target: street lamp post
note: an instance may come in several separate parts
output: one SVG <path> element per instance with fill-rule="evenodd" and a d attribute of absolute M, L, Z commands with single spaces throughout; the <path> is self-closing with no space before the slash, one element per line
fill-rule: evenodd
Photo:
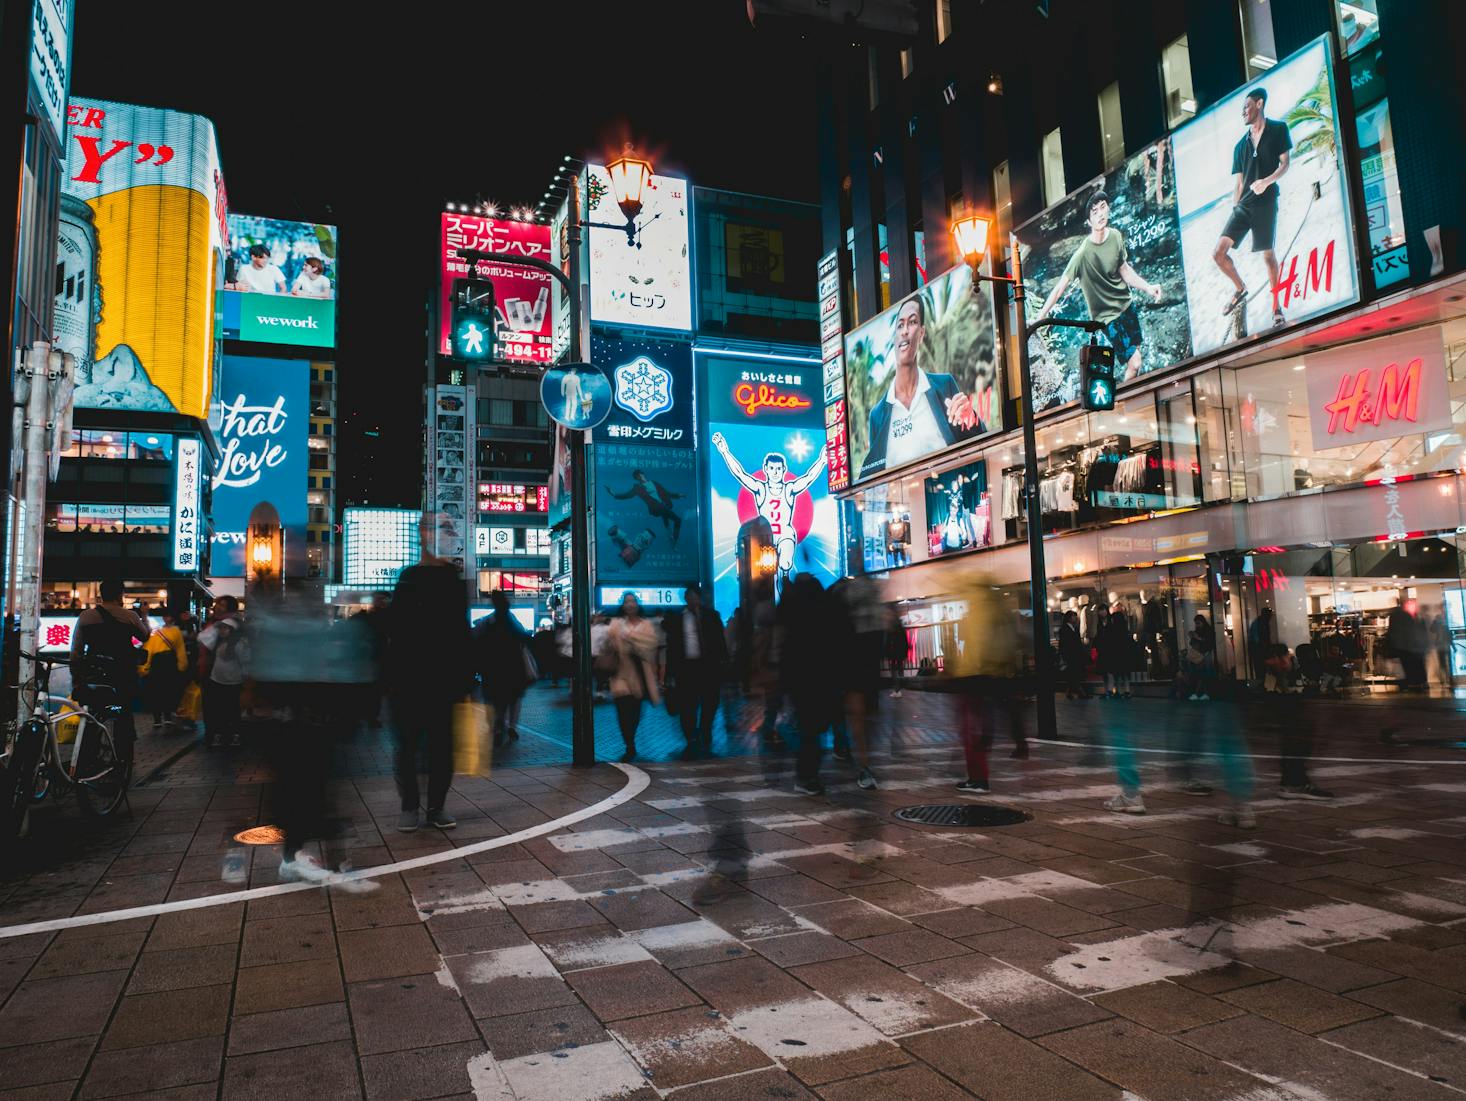
<path fill-rule="evenodd" d="M 1028 340 L 1031 333 L 1044 326 L 1076 327 L 1096 332 L 1104 327 L 1095 321 L 1046 318 L 1029 327 L 1026 320 L 1025 296 L 1018 239 L 1012 233 L 1009 239 L 1009 276 L 986 276 L 979 269 L 988 249 L 991 220 L 971 211 L 952 221 L 951 229 L 959 252 L 972 269 L 974 294 L 982 282 L 1005 284 L 1011 288 L 1014 311 L 1013 331 L 1018 337 L 1018 361 L 1024 449 L 1025 509 L 1030 566 L 1030 597 L 1035 665 L 1037 728 L 1040 739 L 1052 739 L 1057 733 L 1053 670 L 1049 633 L 1046 567 Z"/>
<path fill-rule="evenodd" d="M 566 295 L 570 334 L 567 361 L 583 363 L 588 342 L 583 332 L 580 293 L 580 247 L 584 228 L 625 229 L 628 246 L 638 247 L 636 217 L 642 209 L 642 194 L 653 173 L 649 161 L 636 157 L 628 145 L 625 152 L 607 166 L 614 198 L 627 221 L 624 227 L 581 220 L 578 174 L 570 179 L 566 225 L 566 238 L 570 270 L 568 274 L 557 265 L 535 257 L 462 249 L 457 252 L 475 272 L 479 262 L 511 264 L 542 270 L 560 283 Z M 595 764 L 594 712 L 590 634 L 589 507 L 586 472 L 586 431 L 568 430 L 571 477 L 571 529 L 572 553 L 571 604 L 572 632 L 572 764 L 586 768 Z"/>

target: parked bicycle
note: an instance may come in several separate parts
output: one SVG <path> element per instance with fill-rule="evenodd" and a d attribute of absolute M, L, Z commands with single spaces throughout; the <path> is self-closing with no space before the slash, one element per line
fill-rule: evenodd
<path fill-rule="evenodd" d="M 87 708 L 65 696 L 54 696 L 49 692 L 53 667 L 70 664 L 62 659 L 22 654 L 36 663 L 36 675 L 23 694 L 23 703 L 29 703 L 29 717 L 7 724 L 0 760 L 0 846 L 27 835 L 31 808 L 49 798 L 59 799 L 74 791 L 81 811 L 89 817 L 108 817 L 126 802 L 131 765 L 117 749 L 112 731 L 122 704 Z"/>

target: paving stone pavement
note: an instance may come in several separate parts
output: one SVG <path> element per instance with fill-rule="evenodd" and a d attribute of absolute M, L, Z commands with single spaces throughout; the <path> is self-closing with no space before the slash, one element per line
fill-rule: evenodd
<path fill-rule="evenodd" d="M 1027 761 L 996 756 L 992 801 L 1029 814 L 1023 824 L 985 831 L 918 827 L 892 817 L 904 805 L 953 798 L 960 752 L 951 742 L 945 700 L 909 697 L 886 707 L 876 743 L 880 790 L 860 792 L 850 765 L 827 761 L 825 798 L 795 794 L 790 754 L 643 764 L 652 781 L 636 798 L 561 831 L 381 878 L 370 895 L 320 889 L 0 940 L 0 1098 L 485 1098 L 502 1101 L 983 1098 L 987 1101 L 1361 1101 L 1459 1098 L 1466 1089 L 1466 780 L 1459 753 L 1430 732 L 1460 719 L 1427 711 L 1408 749 L 1380 742 L 1381 710 L 1349 725 L 1324 721 L 1312 774 L 1338 796 L 1325 804 L 1276 798 L 1276 745 L 1250 731 L 1259 783 L 1255 831 L 1220 825 L 1221 800 L 1180 794 L 1165 750 L 1184 729 L 1226 712 L 1096 703 L 1062 712 L 1070 741 L 1123 723 L 1142 750 L 1148 815 L 1104 812 L 1114 773 L 1094 747 L 1042 744 Z M 40 816 L 29 857 L 0 879 L 0 927 L 223 893 L 220 866 L 235 830 L 271 819 L 274 776 L 261 753 L 192 751 L 145 735 L 133 817 L 97 827 L 66 812 Z M 606 765 L 587 770 L 510 758 L 488 778 L 457 778 L 449 804 L 460 827 L 399 834 L 386 740 L 360 736 L 339 762 L 334 798 L 345 827 L 334 847 L 360 868 L 444 852 L 559 818 L 619 791 L 627 777 Z M 276 883 L 279 848 L 248 849 L 247 887 Z M 673 728 L 662 719 L 646 746 L 661 757 L 680 748 Z M 744 749 L 741 711 L 717 748 Z"/>

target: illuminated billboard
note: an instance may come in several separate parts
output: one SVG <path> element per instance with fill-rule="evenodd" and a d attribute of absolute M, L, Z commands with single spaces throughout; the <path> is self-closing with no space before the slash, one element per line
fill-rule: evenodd
<path fill-rule="evenodd" d="M 596 440 L 692 446 L 695 420 L 691 345 L 683 341 L 608 337 L 596 334 L 591 339 L 591 361 L 611 379 L 612 401 L 608 417 L 595 431 Z"/>
<path fill-rule="evenodd" d="M 213 124 L 202 116 L 96 100 L 72 103 L 68 113 L 68 157 L 63 192 L 80 201 L 69 224 L 62 223 L 60 248 L 81 299 L 75 318 L 85 329 L 72 337 L 90 353 L 79 361 L 75 401 L 76 407 L 176 412 L 204 419 L 214 394 L 215 296 L 222 284 L 227 201 Z"/>
<path fill-rule="evenodd" d="M 812 361 L 788 361 L 740 357 L 729 354 L 703 354 L 699 366 L 708 397 L 708 504 L 711 523 L 713 595 L 716 606 L 726 615 L 740 604 L 738 537 L 743 525 L 761 516 L 768 523 L 777 561 L 778 584 L 798 573 L 812 573 L 827 585 L 839 577 L 838 512 L 826 478 L 825 424 L 820 365 Z"/>
<path fill-rule="evenodd" d="M 619 227 L 626 222 L 611 193 L 609 176 L 603 166 L 587 165 L 584 220 L 613 227 L 588 229 L 592 321 L 606 324 L 691 331 L 692 327 L 688 186 L 684 179 L 653 175 L 643 194 L 643 208 L 636 218 L 637 233 L 634 245 Z"/>
<path fill-rule="evenodd" d="M 834 491 L 843 490 L 850 485 L 850 461 L 845 416 L 845 397 L 842 316 L 838 254 L 832 251 L 821 257 L 817 268 L 822 372 L 822 393 L 825 409 L 826 453 L 826 469 L 829 488 Z"/>
<path fill-rule="evenodd" d="M 493 284 L 497 351 L 494 358 L 500 361 L 547 364 L 553 361 L 554 316 L 551 307 L 553 276 L 528 266 L 478 261 L 475 276 Z M 452 356 L 451 337 L 453 282 L 470 278 L 468 263 L 459 256 L 458 249 L 507 254 L 551 261 L 551 227 L 538 223 L 449 212 L 440 215 L 440 281 L 439 294 L 440 354 Z"/>
<path fill-rule="evenodd" d="M 188 573 L 197 572 L 202 564 L 203 534 L 201 493 L 203 473 L 200 441 L 193 437 L 181 437 L 177 440 L 172 511 L 172 567 L 175 571 Z"/>
<path fill-rule="evenodd" d="M 249 515 L 256 505 L 267 502 L 276 509 L 285 535 L 286 577 L 303 577 L 306 572 L 306 548 L 310 363 L 306 361 L 225 356 L 222 365 L 220 448 L 223 456 L 213 476 L 212 516 L 214 527 L 211 573 L 219 577 L 245 577 Z"/>
<path fill-rule="evenodd" d="M 335 226 L 234 214 L 228 216 L 229 239 L 223 292 L 220 296 L 223 336 L 248 341 L 319 347 L 334 347 L 337 292 L 337 231 Z"/>
<path fill-rule="evenodd" d="M 353 588 L 389 590 L 393 588 L 402 570 L 418 561 L 421 555 L 419 524 L 421 514 L 420 510 L 347 506 L 343 512 L 343 563 L 344 585 Z"/>
<path fill-rule="evenodd" d="M 478 512 L 483 513 L 547 513 L 549 509 L 549 486 L 520 484 L 480 482 L 478 486 Z"/>
<path fill-rule="evenodd" d="M 639 582 L 684 584 L 700 576 L 697 455 L 692 448 L 597 442 L 593 457 L 595 496 L 594 512 L 597 583 L 605 585 Z"/>
<path fill-rule="evenodd" d="M 1198 356 L 1247 337 L 1291 325 L 1357 300 L 1359 292 L 1342 137 L 1337 114 L 1330 42 L 1324 35 L 1208 109 L 1173 134 L 1178 202 L 1192 347 Z"/>
<path fill-rule="evenodd" d="M 1045 317 L 1094 320 L 1106 326 L 1098 338 L 1116 350 L 1116 375 L 1121 382 L 1177 364 L 1191 356 L 1190 330 L 1178 227 L 1175 176 L 1170 139 L 1164 139 L 1080 188 L 1018 229 L 1031 325 Z M 1038 329 L 1029 339 L 1034 406 L 1038 411 L 1078 399 L 1080 386 L 1079 347 L 1090 340 L 1090 334 L 1077 328 L 1049 327 Z"/>
<path fill-rule="evenodd" d="M 845 411 L 850 469 L 857 482 L 938 454 L 960 442 L 999 430 L 1002 426 L 1001 389 L 998 381 L 997 328 L 991 293 L 984 289 L 974 293 L 970 268 L 960 264 L 845 336 Z"/>

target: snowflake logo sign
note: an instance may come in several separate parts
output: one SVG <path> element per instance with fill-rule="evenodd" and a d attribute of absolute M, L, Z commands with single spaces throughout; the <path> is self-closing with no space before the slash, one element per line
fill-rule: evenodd
<path fill-rule="evenodd" d="M 648 422 L 673 407 L 672 376 L 670 372 L 645 356 L 639 356 L 632 361 L 614 368 L 615 403 L 642 422 Z"/>

